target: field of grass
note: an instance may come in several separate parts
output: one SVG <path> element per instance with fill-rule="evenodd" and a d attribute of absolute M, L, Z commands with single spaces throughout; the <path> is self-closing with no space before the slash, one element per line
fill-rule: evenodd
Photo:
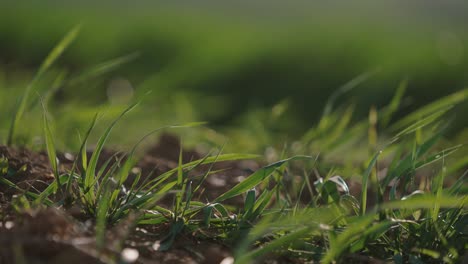
<path fill-rule="evenodd" d="M 154 124 L 160 125 L 197 120 L 209 121 L 211 126 L 223 132 L 226 126 L 236 127 L 254 111 L 268 111 L 275 107 L 284 109 L 281 122 L 271 122 L 275 131 L 298 137 L 319 120 L 325 102 L 337 88 L 358 76 L 369 74 L 356 87 L 337 99 L 339 104 L 355 103 L 356 117 L 363 118 L 372 106 L 385 107 L 401 80 L 409 80 L 399 117 L 439 98 L 466 88 L 468 78 L 466 15 L 466 4 L 457 6 L 411 5 L 376 5 L 355 7 L 351 4 L 337 7 L 305 3 L 290 5 L 275 0 L 244 6 L 246 1 L 225 6 L 208 1 L 195 5 L 178 0 L 171 4 L 150 4 L 146 1 L 133 5 L 122 3 L 90 5 L 88 0 L 81 4 L 51 4 L 47 1 L 3 4 L 0 8 L 0 83 L 2 92 L 20 94 L 51 47 L 73 26 L 82 22 L 83 27 L 78 37 L 51 70 L 48 82 L 37 83 L 38 89 L 43 89 L 59 74 L 73 78 L 98 64 L 137 53 L 138 55 L 107 74 L 102 74 L 64 86 L 55 100 L 60 102 L 67 98 L 65 109 L 52 105 L 54 112 L 67 111 L 67 118 L 75 108 L 99 107 L 109 101 L 107 88 L 115 81 L 124 81 L 133 88 L 134 96 L 146 96 L 139 109 L 155 116 Z M 463 115 L 468 109 L 468 103 L 463 103 L 456 108 L 452 130 L 458 132 L 466 127 L 467 122 Z M 82 125 L 93 116 L 95 109 L 68 123 L 74 125 L 77 121 Z M 11 112 L 11 104 L 0 109 Z M 148 121 L 144 120 L 138 125 L 129 127 L 140 127 Z M 133 138 L 139 138 L 136 130 Z"/>
<path fill-rule="evenodd" d="M 77 26 L 67 34 L 45 59 L 19 100 L 13 115 L 9 118 L 8 133 L 2 135 L 9 147 L 31 141 L 18 136 L 19 127 L 30 129 L 24 116 L 40 109 L 41 120 L 34 120 L 43 132 L 35 148 L 45 148 L 50 162 L 48 167 L 54 178 L 48 180 L 47 187 L 36 188 L 34 182 L 24 185 L 27 173 L 34 169 L 26 160 L 24 164 L 12 163 L 13 156 L 2 154 L 1 181 L 3 186 L 2 231 L 6 237 L 16 234 L 28 235 L 45 243 L 64 243 L 85 251 L 95 262 L 114 263 L 160 263 L 147 251 L 174 253 L 181 238 L 222 245 L 228 253 L 221 263 L 248 263 L 265 260 L 292 262 L 319 261 L 323 263 L 383 263 L 389 261 L 397 263 L 461 263 L 466 257 L 468 218 L 465 173 L 467 158 L 455 154 L 465 145 L 451 145 L 443 140 L 452 108 L 467 99 L 468 91 L 462 90 L 424 106 L 400 118 L 394 117 L 403 100 L 407 83 L 403 80 L 388 105 L 380 109 L 371 108 L 368 117 L 358 121 L 353 120 L 353 105 L 335 105 L 335 99 L 359 81 L 350 82 L 331 96 L 318 123 L 297 139 L 276 149 L 272 143 L 263 156 L 225 153 L 222 148 L 212 149 L 199 159 L 184 161 L 182 148 L 175 167 L 158 175 L 147 176 L 133 170 L 139 159 L 137 150 L 145 139 L 160 130 L 149 131 L 133 148 L 123 153 L 115 152 L 102 164 L 100 158 L 115 125 L 128 123 L 127 115 L 140 106 L 132 104 L 124 109 L 104 130 L 96 135 L 98 141 L 90 141 L 96 124 L 101 122 L 99 114 L 85 121 L 91 124 L 81 132 L 71 165 L 65 166 L 57 155 L 56 142 L 68 128 L 57 127 L 51 117 L 57 115 L 47 110 L 57 86 L 75 81 L 57 73 L 45 94 L 34 94 L 37 83 L 43 82 L 53 64 L 73 41 L 79 30 Z M 25 213 L 54 207 L 68 215 L 75 209 L 80 217 L 74 221 L 87 222 L 88 248 L 76 243 L 71 234 L 54 234 L 53 230 L 44 230 L 44 236 L 24 231 Z M 256 159 L 263 166 L 215 197 L 203 194 L 212 191 L 203 184 L 211 176 L 224 173 L 227 168 L 215 167 L 209 164 Z M 48 262 L 54 256 L 29 255 L 25 241 L 14 240 L 10 245 L 2 244 L 2 261 L 24 263 L 35 260 Z M 247 119 L 246 124 L 253 131 L 241 133 L 238 137 L 244 143 L 262 139 L 268 145 L 268 132 Z M 126 57 L 93 68 L 77 80 L 105 72 L 126 61 Z M 203 124 L 190 123 L 161 128 L 208 131 L 198 127 Z M 199 262 L 209 262 L 210 255 L 185 247 Z M 277 105 L 269 119 L 281 114 L 281 105 Z M 146 230 L 141 239 L 133 237 L 136 231 Z M 131 259 L 135 252 L 142 255 L 139 259 Z M 94 145 L 92 153 L 86 153 L 89 145 Z M 261 119 L 261 112 L 252 116 Z M 50 224 L 58 222 L 52 218 Z M 142 239 L 148 243 L 137 243 Z"/>
<path fill-rule="evenodd" d="M 79 35 L 81 27 L 76 26 L 64 36 L 41 63 L 31 81 L 23 83 L 26 88 L 16 93 L 1 89 L 2 113 L 13 113 L 2 117 L 0 169 L 1 212 L 0 239 L 0 261 L 7 263 L 59 263 L 66 258 L 74 263 L 163 263 L 170 260 L 176 263 L 253 263 L 257 262 L 302 263 L 310 262 L 331 263 L 462 263 L 467 261 L 468 233 L 467 188 L 468 160 L 466 129 L 453 132 L 453 114 L 467 101 L 468 89 L 461 89 L 403 114 L 408 83 L 406 79 L 401 81 L 386 105 L 370 107 L 365 115 L 355 113 L 357 104 L 339 100 L 367 78 L 367 74 L 359 75 L 333 92 L 326 101 L 317 122 L 299 135 L 286 137 L 277 131 L 277 123 L 294 124 L 289 115 L 283 116 L 289 100 L 246 114 L 237 127 L 224 135 L 190 115 L 193 108 L 184 96 L 176 97 L 177 105 L 154 116 L 145 116 L 145 102 L 149 96 L 143 93 L 114 105 L 82 104 L 57 100 L 63 87 L 73 87 L 75 94 L 99 77 L 134 59 L 133 54 L 101 63 L 77 75 L 70 75 L 53 66 Z M 172 144 L 160 151 L 164 162 L 151 155 L 151 145 L 161 131 L 179 134 L 184 144 Z M 164 127 L 152 126 L 161 123 L 170 124 Z M 176 118 L 178 110 L 183 118 Z"/>

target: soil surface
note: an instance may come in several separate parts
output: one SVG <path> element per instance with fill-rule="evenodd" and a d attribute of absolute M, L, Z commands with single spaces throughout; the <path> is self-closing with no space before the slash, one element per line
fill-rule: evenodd
<path fill-rule="evenodd" d="M 0 263 L 109 263 L 122 252 L 121 259 L 125 263 L 222 263 L 229 263 L 232 253 L 228 246 L 216 241 L 200 239 L 195 233 L 184 232 L 178 236 L 170 250 L 158 251 L 154 243 L 168 233 L 169 225 L 146 226 L 134 228 L 123 221 L 110 229 L 107 234 L 107 241 L 104 251 L 98 251 L 94 237 L 92 220 L 80 217 L 80 212 L 76 212 L 77 208 L 66 209 L 60 208 L 32 208 L 18 212 L 15 207 L 23 208 L 27 203 L 16 188 L 0 183 Z M 24 148 L 15 148 L 0 146 L 0 157 L 7 168 L 0 166 L 2 176 L 22 189 L 38 193 L 45 189 L 54 179 L 46 152 L 34 152 Z M 218 162 L 210 169 L 217 172 L 208 176 L 201 188 L 197 199 L 204 202 L 212 200 L 229 189 L 259 168 L 259 164 L 253 160 L 242 161 Z M 142 172 L 142 177 L 154 177 L 178 166 L 180 143 L 177 137 L 168 134 L 161 136 L 159 143 L 148 148 L 144 156 L 138 161 L 134 170 Z M 71 168 L 75 156 L 68 153 L 58 153 L 60 171 L 65 171 Z M 183 163 L 203 158 L 204 154 L 191 150 L 183 150 Z M 122 154 L 106 149 L 101 154 L 98 166 L 102 166 L 107 160 Z M 189 177 L 196 177 L 205 173 L 211 166 L 204 165 L 192 172 Z M 172 202 L 171 196 L 161 200 L 161 206 L 170 206 Z M 228 202 L 234 205 L 243 203 L 241 197 Z M 139 258 L 135 261 L 131 260 L 137 249 Z M 125 241 L 122 245 L 114 241 Z"/>

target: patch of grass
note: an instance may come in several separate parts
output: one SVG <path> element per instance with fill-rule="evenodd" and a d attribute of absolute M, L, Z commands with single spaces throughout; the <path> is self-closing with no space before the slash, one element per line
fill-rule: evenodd
<path fill-rule="evenodd" d="M 403 80 L 390 104 L 382 109 L 371 108 L 368 118 L 356 122 L 352 121 L 354 105 L 333 107 L 335 100 L 360 82 L 367 75 L 363 75 L 351 82 L 331 97 L 318 124 L 293 144 L 284 146 L 280 151 L 271 148 L 273 155 L 265 160 L 274 160 L 212 200 L 195 199 L 201 196 L 202 184 L 210 174 L 215 173 L 213 163 L 259 158 L 257 155 L 219 153 L 184 163 L 181 148 L 177 166 L 159 175 L 145 175 L 132 171 L 137 160 L 137 148 L 151 135 L 163 129 L 194 127 L 200 122 L 163 127 L 150 132 L 139 140 L 128 153 L 116 153 L 99 166 L 103 151 L 115 126 L 139 104 L 131 104 L 114 119 L 100 136 L 91 155 L 87 155 L 88 144 L 99 118 L 95 115 L 82 139 L 71 168 L 59 170 L 54 133 L 45 103 L 43 106 L 43 129 L 47 152 L 55 179 L 43 192 L 28 191 L 7 179 L 9 172 L 9 161 L 3 156 L 0 160 L 0 182 L 20 193 L 13 205 L 18 211 L 40 206 L 63 208 L 75 207 L 91 221 L 98 252 L 106 255 L 108 233 L 121 224 L 129 225 L 128 234 L 136 227 L 149 226 L 155 228 L 166 226 L 165 233 L 152 242 L 152 250 L 169 251 L 181 236 L 191 236 L 202 241 L 209 240 L 228 245 L 233 252 L 236 263 L 250 263 L 268 258 L 282 257 L 303 262 L 314 261 L 324 263 L 370 261 L 374 259 L 399 263 L 457 263 L 464 257 L 467 241 L 467 189 L 463 174 L 468 163 L 466 159 L 450 160 L 452 154 L 465 147 L 464 145 L 446 146 L 440 143 L 447 125 L 444 121 L 453 106 L 465 100 L 468 94 L 466 89 L 427 105 L 399 120 L 394 120 L 394 115 L 401 103 L 406 85 Z M 73 38 L 68 34 L 46 60 L 39 71 L 39 77 L 63 51 Z M 14 139 L 14 132 L 27 103 L 32 88 L 27 88 L 11 127 L 8 144 Z M 83 76 L 93 76 L 128 60 L 129 56 L 97 67 Z M 173 197 L 172 203 L 160 203 L 161 197 Z M 240 197 L 244 204 L 236 204 L 232 200 Z M 120 245 L 124 245 L 128 236 L 122 236 Z M 113 260 L 117 261 L 119 252 L 114 253 Z"/>
<path fill-rule="evenodd" d="M 441 115 L 436 111 L 435 117 L 403 129 L 394 137 L 390 137 L 382 150 L 377 152 L 367 164 L 361 175 L 362 189 L 358 194 L 350 192 L 348 182 L 330 172 L 327 177 L 317 179 L 314 185 L 310 185 L 310 174 L 304 170 L 300 181 L 292 183 L 287 181 L 289 174 L 296 174 L 313 162 L 309 170 L 321 169 L 320 160 L 305 156 L 296 156 L 273 163 L 260 169 L 241 182 L 213 200 L 206 202 L 194 200 L 194 193 L 198 188 L 188 174 L 201 165 L 215 162 L 255 158 L 251 155 L 231 154 L 220 154 L 184 164 L 180 155 L 178 167 L 140 184 L 141 174 L 136 176 L 128 189 L 123 187 L 135 161 L 134 155 L 137 144 L 128 155 L 115 155 L 102 168 L 98 168 L 97 161 L 112 128 L 124 115 L 136 106 L 132 104 L 114 120 L 99 140 L 88 162 L 85 152 L 88 137 L 96 122 L 96 118 L 92 121 L 72 170 L 62 175 L 57 175 L 52 187 L 37 195 L 34 201 L 43 201 L 51 207 L 66 203 L 78 205 L 96 223 L 96 239 L 98 246 L 103 249 L 107 228 L 125 220 L 132 215 L 133 226 L 170 224 L 170 229 L 162 240 L 156 241 L 159 250 L 168 250 L 183 232 L 187 234 L 197 230 L 206 230 L 205 239 L 220 239 L 234 248 L 236 263 L 247 263 L 274 255 L 280 255 L 304 261 L 318 261 L 326 263 L 348 259 L 374 258 L 401 263 L 416 261 L 427 263 L 456 263 L 463 255 L 465 248 L 459 241 L 467 241 L 463 225 L 467 218 L 467 202 L 466 189 L 463 182 L 456 189 L 444 187 L 448 165 L 444 162 L 448 155 L 463 146 L 458 146 L 433 152 L 429 152 L 441 136 L 432 129 L 438 127 Z M 418 187 L 415 179 L 421 168 L 432 165 L 440 166 L 440 171 L 430 176 L 425 187 Z M 52 168 L 57 167 L 48 120 L 44 118 L 45 135 Z M 175 193 L 173 207 L 162 207 L 157 200 L 169 193 Z M 224 201 L 237 196 L 245 196 L 244 207 L 234 208 Z M 388 163 L 386 177 L 375 179 L 379 163 Z M 432 127 L 427 140 L 418 142 L 411 138 L 422 136 L 428 127 Z M 63 185 L 67 196 L 54 196 L 55 190 Z M 310 189 L 310 201 L 301 200 L 304 189 Z M 306 159 L 306 163 L 300 166 L 296 161 Z M 291 184 L 299 185 L 299 188 L 290 188 Z M 394 153 L 392 161 L 387 152 Z M 354 133 L 344 129 L 342 133 Z M 211 172 L 209 168 L 203 178 Z M 371 204 L 369 194 L 373 195 Z"/>

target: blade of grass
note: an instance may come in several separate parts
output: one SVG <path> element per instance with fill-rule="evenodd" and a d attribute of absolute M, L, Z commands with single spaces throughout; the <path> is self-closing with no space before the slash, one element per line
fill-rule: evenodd
<path fill-rule="evenodd" d="M 408 85 L 408 79 L 404 79 L 399 84 L 394 96 L 391 101 L 387 109 L 382 113 L 382 117 L 380 120 L 382 124 L 383 127 L 387 127 L 394 114 L 398 109 L 401 103 L 402 98 L 405 92 Z"/>
<path fill-rule="evenodd" d="M 51 66 L 61 55 L 66 49 L 75 39 L 80 31 L 81 25 L 77 25 L 65 35 L 61 41 L 55 46 L 42 63 L 39 69 L 31 81 L 26 88 L 25 92 L 21 98 L 17 108 L 13 115 L 7 138 L 7 145 L 12 145 L 14 139 L 14 135 L 19 122 L 25 112 L 29 97 L 37 82 Z"/>
<path fill-rule="evenodd" d="M 84 72 L 78 76 L 73 78 L 66 83 L 68 85 L 75 85 L 85 81 L 91 78 L 93 78 L 111 71 L 117 68 L 122 65 L 134 60 L 141 55 L 137 52 L 135 52 L 130 54 L 119 57 L 102 63 L 95 66 Z"/>
<path fill-rule="evenodd" d="M 206 157 L 201 160 L 193 161 L 182 165 L 183 169 L 189 169 L 199 165 L 210 164 L 214 162 L 230 161 L 239 160 L 251 159 L 255 159 L 260 157 L 259 155 L 249 154 L 244 154 L 232 153 L 230 154 L 223 154 L 218 156 L 212 157 Z M 177 172 L 177 168 L 176 168 L 162 174 L 156 178 L 150 181 L 143 186 L 142 189 L 151 188 L 149 189 L 154 189 L 168 179 L 175 173 Z"/>
<path fill-rule="evenodd" d="M 81 158 L 81 168 L 82 172 L 85 172 L 87 167 L 87 162 L 86 149 L 87 141 L 90 135 L 96 124 L 97 118 L 98 118 L 98 114 L 96 113 L 93 118 L 91 123 L 83 139 L 79 150 L 77 156 L 79 158 L 76 158 L 72 166 L 71 173 L 72 175 L 76 169 L 79 159 L 80 156 Z M 68 182 L 67 180 L 66 193 L 69 194 L 71 190 L 72 181 L 72 178 L 69 178 Z"/>
<path fill-rule="evenodd" d="M 408 115 L 402 119 L 391 126 L 390 129 L 394 131 L 408 126 L 420 119 L 433 113 L 437 112 L 442 109 L 445 109 L 452 106 L 464 101 L 468 98 L 468 88 L 463 89 L 457 92 L 442 98 L 432 103 L 420 108 L 416 111 Z"/>
<path fill-rule="evenodd" d="M 213 201 L 217 203 L 222 201 L 244 193 L 252 188 L 257 185 L 273 173 L 276 169 L 280 167 L 284 164 L 291 161 L 295 160 L 306 159 L 313 159 L 313 157 L 307 156 L 295 156 L 290 158 L 279 161 L 264 167 L 258 170 L 251 175 L 246 179 L 235 186 L 230 190 L 221 195 Z"/>
<path fill-rule="evenodd" d="M 373 158 L 369 164 L 365 172 L 364 173 L 362 180 L 362 187 L 361 206 L 361 215 L 363 215 L 366 213 L 367 201 L 367 196 L 368 182 L 373 169 L 377 161 L 379 156 L 382 152 L 383 151 L 380 151 L 375 154 Z"/>
<path fill-rule="evenodd" d="M 91 184 L 92 184 L 95 177 L 96 170 L 99 157 L 108 138 L 113 128 L 119 120 L 138 105 L 138 103 L 134 103 L 125 109 L 108 127 L 104 133 L 99 139 L 95 149 L 92 154 L 89 162 L 88 167 L 86 170 L 84 182 L 85 189 L 92 188 Z M 89 202 L 95 201 L 95 193 L 91 190 L 86 196 Z"/>
<path fill-rule="evenodd" d="M 54 177 L 58 184 L 57 185 L 58 189 L 62 192 L 62 185 L 60 181 L 60 177 L 58 169 L 58 161 L 55 146 L 54 137 L 52 134 L 47 116 L 47 111 L 45 106 L 43 102 L 41 101 L 42 106 L 43 110 L 43 129 L 46 145 L 47 152 L 50 163 L 53 170 Z"/>
<path fill-rule="evenodd" d="M 468 196 L 459 196 L 461 197 L 454 196 L 450 196 L 442 194 L 440 197 L 430 194 L 425 194 L 421 195 L 415 195 L 408 199 L 388 202 L 382 204 L 380 209 L 427 209 L 433 209 L 436 202 L 442 208 L 460 208 L 458 207 L 466 208 L 468 205 Z"/>

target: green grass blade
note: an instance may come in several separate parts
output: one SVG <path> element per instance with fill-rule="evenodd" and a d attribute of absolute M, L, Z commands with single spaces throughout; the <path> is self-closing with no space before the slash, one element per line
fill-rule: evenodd
<path fill-rule="evenodd" d="M 382 152 L 383 151 L 380 151 L 375 154 L 373 158 L 369 164 L 365 172 L 364 173 L 362 180 L 362 187 L 361 206 L 361 215 L 363 215 L 366 213 L 367 199 L 367 195 L 368 183 L 372 170 L 374 167 L 377 161 L 379 156 Z"/>
<path fill-rule="evenodd" d="M 422 195 L 416 195 L 404 200 L 392 201 L 382 204 L 380 209 L 384 210 L 385 209 L 433 209 L 436 202 L 440 208 L 466 208 L 468 205 L 468 196 L 460 196 L 462 197 L 443 195 L 443 194 L 438 197 L 434 195 L 430 194 L 426 194 Z"/>
<path fill-rule="evenodd" d="M 165 129 L 186 128 L 188 128 L 198 126 L 205 124 L 205 122 L 190 122 L 192 123 L 187 123 L 179 125 L 174 125 L 166 126 L 155 129 L 151 131 L 145 135 L 134 145 L 122 167 L 118 176 L 117 175 L 117 179 L 121 185 L 122 184 L 123 184 L 127 178 L 128 174 L 128 173 L 131 169 L 134 163 L 133 158 L 138 147 L 150 136 Z"/>
<path fill-rule="evenodd" d="M 362 237 L 362 234 L 369 226 L 374 220 L 374 215 L 366 215 L 361 217 L 355 222 L 349 226 L 341 233 L 335 238 L 330 240 L 330 247 L 320 262 L 326 264 L 331 263 L 337 259 L 344 251 L 348 249 L 349 245 L 355 240 Z"/>
<path fill-rule="evenodd" d="M 93 183 L 95 176 L 98 161 L 99 157 L 108 138 L 113 128 L 120 119 L 137 106 L 138 103 L 135 103 L 126 108 L 108 127 L 102 136 L 101 136 L 91 157 L 85 174 L 84 185 L 86 189 L 92 188 L 91 184 Z M 94 201 L 96 197 L 93 191 L 87 192 L 87 197 L 88 201 Z"/>
<path fill-rule="evenodd" d="M 115 186 L 109 186 L 112 184 L 107 184 L 104 193 L 101 198 L 97 204 L 96 223 L 96 242 L 99 250 L 104 248 L 107 220 L 108 210 L 110 205 L 110 201 L 111 190 L 107 189 L 108 188 L 115 188 Z"/>
<path fill-rule="evenodd" d="M 446 109 L 461 102 L 465 101 L 468 97 L 468 89 L 464 89 L 462 90 L 442 98 L 432 103 L 427 105 L 408 115 L 402 119 L 391 126 L 391 130 L 398 130 L 402 128 L 407 127 L 417 121 L 424 117 L 436 112 L 442 109 Z"/>
<path fill-rule="evenodd" d="M 130 54 L 123 56 L 104 62 L 93 67 L 79 75 L 80 76 L 75 77 L 68 81 L 67 85 L 75 85 L 85 81 L 92 78 L 102 75 L 111 71 L 121 66 L 122 65 L 132 61 L 139 56 L 139 52 L 135 52 Z"/>
<path fill-rule="evenodd" d="M 74 40 L 77 36 L 80 30 L 81 25 L 76 26 L 64 36 L 62 40 L 55 46 L 42 63 L 39 69 L 31 81 L 26 88 L 26 89 L 13 116 L 11 124 L 9 130 L 7 140 L 7 144 L 10 145 L 13 143 L 16 128 L 26 109 L 29 97 L 36 83 L 42 76 L 61 55 L 65 50 Z"/>
<path fill-rule="evenodd" d="M 218 156 L 210 157 L 206 157 L 200 160 L 190 162 L 182 165 L 183 169 L 189 169 L 199 165 L 210 164 L 214 162 L 230 161 L 241 160 L 251 159 L 255 159 L 260 157 L 259 155 L 249 154 L 244 154 L 232 153 L 230 154 L 223 154 Z M 156 188 L 160 184 L 161 184 L 169 178 L 175 173 L 176 173 L 178 168 L 175 168 L 160 175 L 156 178 L 150 181 L 143 186 L 142 189 L 148 188 L 152 189 Z"/>
<path fill-rule="evenodd" d="M 293 231 L 280 237 L 265 245 L 259 248 L 253 250 L 247 253 L 242 255 L 239 259 L 237 259 L 235 263 L 252 263 L 256 259 L 276 249 L 287 246 L 291 243 L 297 240 L 306 236 L 310 231 L 314 229 L 313 227 L 309 227 L 300 227 Z"/>
<path fill-rule="evenodd" d="M 74 177 L 74 175 L 70 174 L 60 175 L 60 180 L 58 181 L 56 180 L 47 186 L 47 188 L 43 190 L 33 202 L 35 205 L 44 203 L 46 204 L 51 203 L 51 201 L 46 199 L 50 196 L 59 188 L 58 182 L 64 184 L 68 181 L 70 177 Z"/>
<path fill-rule="evenodd" d="M 355 88 L 362 83 L 367 80 L 374 75 L 377 71 L 375 70 L 373 71 L 369 71 L 359 75 L 336 90 L 328 99 L 324 109 L 323 116 L 324 117 L 328 116 L 332 111 L 334 103 L 338 98 L 341 95 Z"/>
<path fill-rule="evenodd" d="M 408 85 L 408 79 L 403 79 L 405 80 L 401 81 L 396 91 L 394 96 L 391 101 L 388 107 L 381 115 L 382 116 L 380 119 L 383 127 L 387 127 L 391 120 L 393 115 L 396 113 L 401 103 L 402 98 L 405 92 Z"/>
<path fill-rule="evenodd" d="M 443 159 L 448 156 L 452 154 L 464 146 L 460 144 L 453 147 L 448 148 L 441 151 L 428 157 L 425 159 L 416 163 L 415 165 L 415 169 L 418 169 L 437 161 Z"/>
<path fill-rule="evenodd" d="M 53 170 L 54 176 L 58 184 L 58 187 L 61 191 L 61 185 L 58 168 L 58 162 L 55 145 L 54 137 L 52 134 L 47 116 L 47 111 L 44 104 L 42 104 L 43 110 L 43 129 L 46 145 L 47 152 L 51 166 Z"/>
<path fill-rule="evenodd" d="M 183 165 L 182 157 L 183 151 L 182 147 L 180 147 L 179 154 L 178 164 L 177 169 L 177 186 L 176 184 L 178 190 L 181 190 L 176 193 L 175 205 L 174 212 L 176 213 L 176 217 L 178 217 L 179 211 L 180 209 L 181 211 L 182 197 L 184 194 L 185 189 L 184 178 L 184 173 L 182 165 Z"/>
<path fill-rule="evenodd" d="M 39 198 L 39 195 L 35 193 L 28 191 L 24 190 L 18 186 L 14 183 L 3 177 L 0 177 L 0 184 L 2 184 L 14 189 L 25 195 L 31 199 L 35 200 Z M 48 199 L 43 200 L 43 201 L 45 205 L 50 206 L 54 203 Z"/>
<path fill-rule="evenodd" d="M 76 38 L 78 35 L 81 29 L 81 25 L 80 24 L 71 29 L 53 49 L 48 55 L 45 60 L 44 60 L 37 73 L 35 78 L 38 78 L 42 76 L 51 66 L 63 53 Z"/>
<path fill-rule="evenodd" d="M 436 121 L 451 109 L 454 107 L 450 106 L 447 106 L 432 113 L 420 119 L 416 120 L 405 128 L 395 136 L 393 138 L 390 142 L 393 142 L 403 136 L 414 132 L 435 122 Z"/>
<path fill-rule="evenodd" d="M 244 193 L 253 188 L 273 173 L 273 172 L 284 164 L 293 160 L 308 159 L 313 159 L 313 157 L 307 156 L 295 156 L 290 158 L 279 161 L 264 167 L 258 170 L 251 175 L 246 179 L 235 186 L 230 190 L 220 196 L 213 201 L 216 203 L 225 200 Z"/>
<path fill-rule="evenodd" d="M 81 143 L 80 148 L 78 152 L 77 157 L 74 162 L 72 166 L 71 173 L 74 173 L 75 169 L 76 170 L 77 165 L 81 156 L 81 169 L 83 173 L 85 173 L 87 169 L 87 158 L 86 149 L 87 141 L 90 135 L 96 124 L 97 118 L 98 118 L 98 114 L 96 113 L 93 118 L 91 123 Z M 71 190 L 72 178 L 69 178 L 66 188 L 66 193 L 69 194 Z"/>

